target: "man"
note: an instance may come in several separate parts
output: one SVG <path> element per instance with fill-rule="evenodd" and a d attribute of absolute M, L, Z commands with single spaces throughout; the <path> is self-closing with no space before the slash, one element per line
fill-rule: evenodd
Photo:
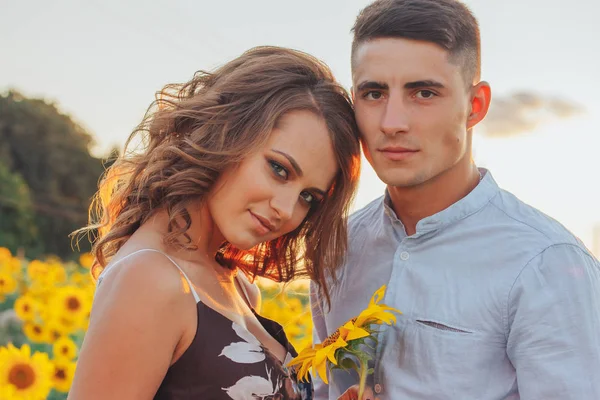
<path fill-rule="evenodd" d="M 384 303 L 403 311 L 395 326 L 383 330 L 379 337 L 371 385 L 380 399 L 447 399 L 468 400 L 525 399 L 530 400 L 565 399 L 590 400 L 600 398 L 600 266 L 580 241 L 557 222 L 498 187 L 489 171 L 477 168 L 472 161 L 472 128 L 486 116 L 491 97 L 489 84 L 480 80 L 480 39 L 477 21 L 465 5 L 453 0 L 377 0 L 361 12 L 355 24 L 352 51 L 353 97 L 365 155 L 381 180 L 387 184 L 386 194 L 352 215 L 349 228 L 349 254 L 333 289 L 330 308 L 313 287 L 311 295 L 315 342 L 320 342 L 367 306 L 370 296 L 383 284 L 388 285 Z M 335 399 L 358 380 L 353 374 L 335 369 L 330 375 L 330 386 L 316 382 L 316 399 Z"/>

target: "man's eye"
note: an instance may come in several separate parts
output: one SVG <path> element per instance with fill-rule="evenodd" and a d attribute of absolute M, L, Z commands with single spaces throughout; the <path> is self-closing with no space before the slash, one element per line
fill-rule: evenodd
<path fill-rule="evenodd" d="M 368 91 L 370 92 L 366 92 L 363 96 L 363 98 L 370 100 L 379 100 L 383 96 L 381 92 L 375 91 Z"/>
<path fill-rule="evenodd" d="M 281 165 L 273 161 L 269 161 L 271 168 L 276 175 L 284 179 L 288 179 L 288 173 L 286 169 Z"/>
<path fill-rule="evenodd" d="M 419 92 L 418 90 L 416 97 L 422 99 L 428 99 L 433 97 L 437 95 L 433 92 L 429 90 L 420 90 Z"/>

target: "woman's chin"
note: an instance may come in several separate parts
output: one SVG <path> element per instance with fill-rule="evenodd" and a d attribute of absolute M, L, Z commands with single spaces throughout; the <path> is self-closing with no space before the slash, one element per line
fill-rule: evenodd
<path fill-rule="evenodd" d="M 228 243 L 239 250 L 246 251 L 250 250 L 256 246 L 261 243 L 261 242 L 257 240 L 254 238 L 245 240 L 241 238 L 237 238 L 233 240 L 228 240 Z"/>

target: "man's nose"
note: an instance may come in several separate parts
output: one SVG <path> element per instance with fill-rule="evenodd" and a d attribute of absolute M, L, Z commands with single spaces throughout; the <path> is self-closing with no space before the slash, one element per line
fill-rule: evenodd
<path fill-rule="evenodd" d="M 404 133 L 408 131 L 409 124 L 408 111 L 401 95 L 390 94 L 389 98 L 385 105 L 385 109 L 381 121 L 381 130 L 384 134 L 393 136 L 399 133 Z"/>

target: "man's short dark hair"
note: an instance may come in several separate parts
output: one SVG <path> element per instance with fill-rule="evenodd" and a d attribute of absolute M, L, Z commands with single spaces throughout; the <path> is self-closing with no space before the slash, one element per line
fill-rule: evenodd
<path fill-rule="evenodd" d="M 359 46 L 365 42 L 375 39 L 384 38 L 403 38 L 424 41 L 434 43 L 445 49 L 449 54 L 449 61 L 462 65 L 464 81 L 469 84 L 480 79 L 481 60 L 480 51 L 480 34 L 477 20 L 467 6 L 456 0 L 376 0 L 360 12 L 352 30 L 354 34 L 352 46 L 352 65 L 354 69 L 355 54 Z"/>

